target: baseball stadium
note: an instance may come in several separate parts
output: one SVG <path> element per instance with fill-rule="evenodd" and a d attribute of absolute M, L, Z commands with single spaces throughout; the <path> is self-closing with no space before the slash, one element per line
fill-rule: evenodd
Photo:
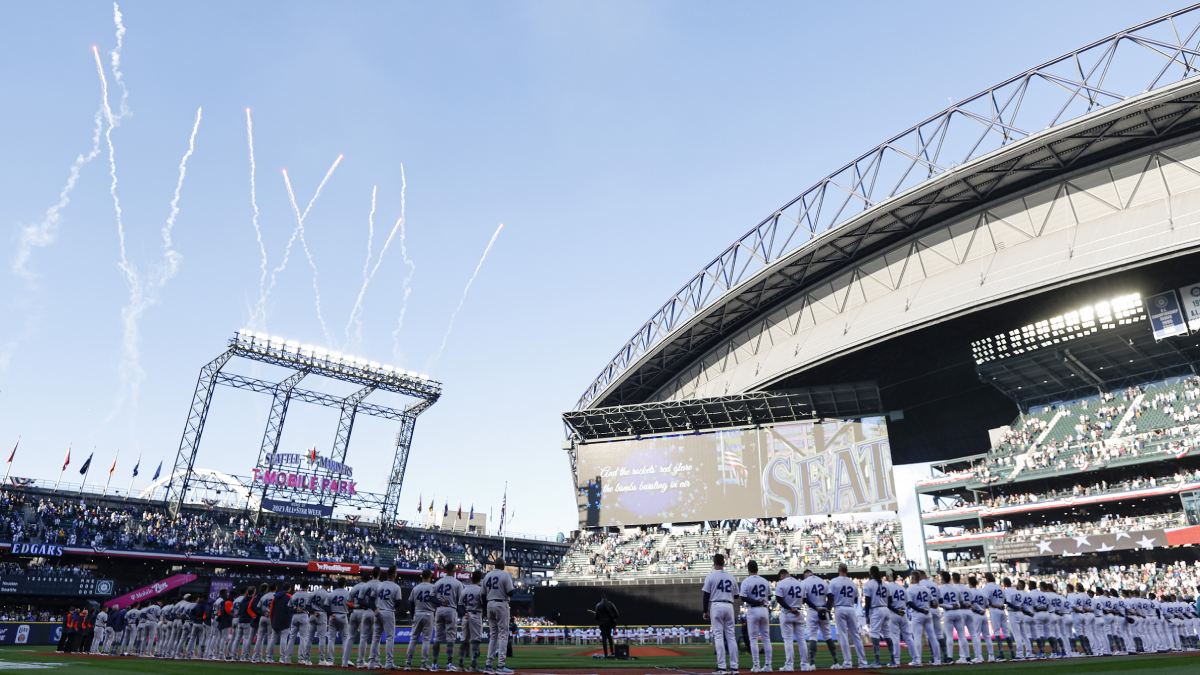
<path fill-rule="evenodd" d="M 568 537 L 518 534 L 480 511 L 421 503 L 418 520 L 401 520 L 400 499 L 418 418 L 442 397 L 442 383 L 431 377 L 249 329 L 238 330 L 200 370 L 177 450 L 142 491 L 6 476 L 0 499 L 3 669 L 69 668 L 112 673 L 250 672 L 281 664 L 362 670 L 719 675 L 835 669 L 871 672 L 926 666 L 1046 673 L 1186 672 L 1200 664 L 1200 22 L 1197 5 L 1097 40 L 969 96 L 868 149 L 846 141 L 848 162 L 771 212 L 719 253 L 641 325 L 561 415 L 563 463 L 569 466 L 579 525 Z M 270 413 L 249 477 L 205 467 L 202 439 L 212 400 L 229 388 L 268 396 Z M 359 490 L 350 446 L 356 418 L 396 424 L 385 492 Z M 339 419 L 332 452 L 285 453 L 280 441 L 286 421 L 311 405 L 332 408 Z M 368 397 L 377 391 L 405 399 L 393 408 Z M 331 393 L 320 382 L 354 386 L 349 396 Z"/>

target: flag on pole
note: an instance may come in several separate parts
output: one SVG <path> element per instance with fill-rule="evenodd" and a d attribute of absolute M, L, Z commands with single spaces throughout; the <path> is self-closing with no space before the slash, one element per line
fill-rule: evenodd
<path fill-rule="evenodd" d="M 19 440 L 21 439 L 18 439 L 17 443 L 18 444 L 14 445 L 14 448 L 7 461 L 10 465 L 15 458 L 15 454 L 19 445 Z"/>
<path fill-rule="evenodd" d="M 473 504 L 471 505 L 470 514 L 468 518 L 468 522 L 473 520 L 473 512 L 474 514 Z"/>
<path fill-rule="evenodd" d="M 459 503 L 457 514 L 457 519 L 461 519 L 461 502 Z"/>
<path fill-rule="evenodd" d="M 160 475 L 163 461 L 160 457 L 160 463 L 154 474 L 152 478 L 152 482 L 157 480 Z"/>
<path fill-rule="evenodd" d="M 80 475 L 86 475 L 90 468 L 90 464 L 92 460 L 94 453 L 90 453 L 88 458 L 82 466 L 79 471 Z"/>
<path fill-rule="evenodd" d="M 444 503 L 444 512 L 443 517 L 447 517 L 448 515 L 448 503 Z"/>
<path fill-rule="evenodd" d="M 419 496 L 418 507 L 418 514 L 420 514 L 423 510 L 423 494 Z"/>
<path fill-rule="evenodd" d="M 138 471 L 140 464 L 140 455 L 139 453 L 139 457 L 132 472 L 132 476 L 135 477 L 138 475 Z"/>
<path fill-rule="evenodd" d="M 506 486 L 503 497 L 499 531 L 502 535 L 505 522 L 506 506 Z"/>
<path fill-rule="evenodd" d="M 114 455 L 114 460 L 110 469 L 110 475 L 109 473 L 110 480 L 115 471 L 115 467 L 117 462 L 117 458 L 119 457 L 119 448 L 115 456 Z"/>
<path fill-rule="evenodd" d="M 71 448 L 69 444 L 68 452 L 65 459 L 62 469 L 63 471 L 69 465 L 70 461 Z"/>
<path fill-rule="evenodd" d="M 435 498 L 431 498 L 431 501 L 429 507 L 429 514 L 432 515 L 434 511 L 434 504 Z"/>

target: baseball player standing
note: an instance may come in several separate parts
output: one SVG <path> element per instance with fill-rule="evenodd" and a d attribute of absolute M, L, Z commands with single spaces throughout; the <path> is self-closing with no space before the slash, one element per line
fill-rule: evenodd
<path fill-rule="evenodd" d="M 857 619 L 855 609 L 859 600 L 858 586 L 848 576 L 848 568 L 844 562 L 838 565 L 838 575 L 830 583 L 835 621 L 843 658 L 842 669 L 849 669 L 853 668 L 852 657 L 852 646 L 858 633 Z M 863 648 L 860 642 L 857 648 L 860 669 L 867 666 Z"/>
<path fill-rule="evenodd" d="M 759 575 L 756 560 L 749 560 L 746 567 L 750 574 L 743 580 L 740 587 L 740 595 L 744 603 L 749 607 L 746 618 L 749 640 L 749 646 L 752 658 L 752 673 L 771 672 L 772 650 L 769 627 L 769 612 L 767 606 L 769 604 L 771 595 L 769 583 Z M 764 652 L 764 667 L 760 667 L 758 648 L 760 639 Z"/>
<path fill-rule="evenodd" d="M 504 560 L 496 560 L 494 569 L 486 574 L 483 579 L 483 585 L 489 629 L 489 649 L 484 669 L 486 675 L 512 675 L 513 671 L 505 667 L 505 663 L 509 626 L 509 602 L 514 590 L 511 574 L 504 570 Z M 492 669 L 493 656 L 496 661 L 496 669 Z"/>
<path fill-rule="evenodd" d="M 710 621 L 716 647 L 717 663 L 716 675 L 735 674 L 739 672 L 738 649 L 734 631 L 734 613 L 733 606 L 735 589 L 739 586 L 733 576 L 724 570 L 725 557 L 719 553 L 713 556 L 713 571 L 707 575 L 702 585 L 704 618 Z"/>

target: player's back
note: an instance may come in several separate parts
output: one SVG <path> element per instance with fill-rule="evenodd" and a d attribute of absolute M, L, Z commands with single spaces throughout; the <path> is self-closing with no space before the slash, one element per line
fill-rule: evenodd
<path fill-rule="evenodd" d="M 410 598 L 414 607 L 414 611 L 419 613 L 423 612 L 428 613 L 432 613 L 436 608 L 436 603 L 433 591 L 433 585 L 427 582 L 422 582 L 414 587 L 411 593 Z"/>
<path fill-rule="evenodd" d="M 456 609 L 459 603 L 462 589 L 462 583 L 451 575 L 447 575 L 437 581 L 433 586 L 433 592 L 437 599 L 438 605 L 441 606 L 443 602 L 447 603 L 450 608 Z"/>
<path fill-rule="evenodd" d="M 734 593 L 738 586 L 733 576 L 728 571 L 722 570 L 714 570 L 707 575 L 702 586 L 703 591 L 709 593 L 710 603 L 716 602 L 729 603 L 734 602 Z"/>
<path fill-rule="evenodd" d="M 380 583 L 376 595 L 376 606 L 379 611 L 395 612 L 396 601 L 402 597 L 402 590 L 395 582 L 388 580 Z"/>

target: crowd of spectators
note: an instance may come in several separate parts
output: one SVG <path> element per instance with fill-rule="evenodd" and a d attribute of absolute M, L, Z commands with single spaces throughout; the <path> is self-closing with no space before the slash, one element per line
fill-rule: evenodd
<path fill-rule="evenodd" d="M 41 536 L 44 543 L 72 546 L 110 546 L 126 542 L 127 530 L 132 514 L 132 508 L 122 509 L 107 508 L 94 504 L 90 506 L 81 498 L 78 503 L 68 500 L 58 502 L 42 499 L 38 507 L 38 518 L 42 526 Z"/>
<path fill-rule="evenodd" d="M 1064 522 L 1032 527 L 1020 528 L 1008 531 L 1005 536 L 1006 540 L 1027 541 L 1036 539 L 1109 534 L 1176 527 L 1184 522 L 1183 512 L 1173 513 L 1104 519 L 1097 521 L 1084 521 Z"/>
<path fill-rule="evenodd" d="M 312 531 L 309 536 L 317 541 L 314 551 L 317 560 L 329 562 L 372 564 L 376 563 L 376 552 L 371 543 L 371 538 L 365 529 L 356 526 L 344 531 L 328 528 L 322 532 Z"/>
<path fill-rule="evenodd" d="M 0 621 L 23 622 L 62 622 L 62 615 L 58 609 L 35 605 L 2 605 L 0 609 Z"/>

